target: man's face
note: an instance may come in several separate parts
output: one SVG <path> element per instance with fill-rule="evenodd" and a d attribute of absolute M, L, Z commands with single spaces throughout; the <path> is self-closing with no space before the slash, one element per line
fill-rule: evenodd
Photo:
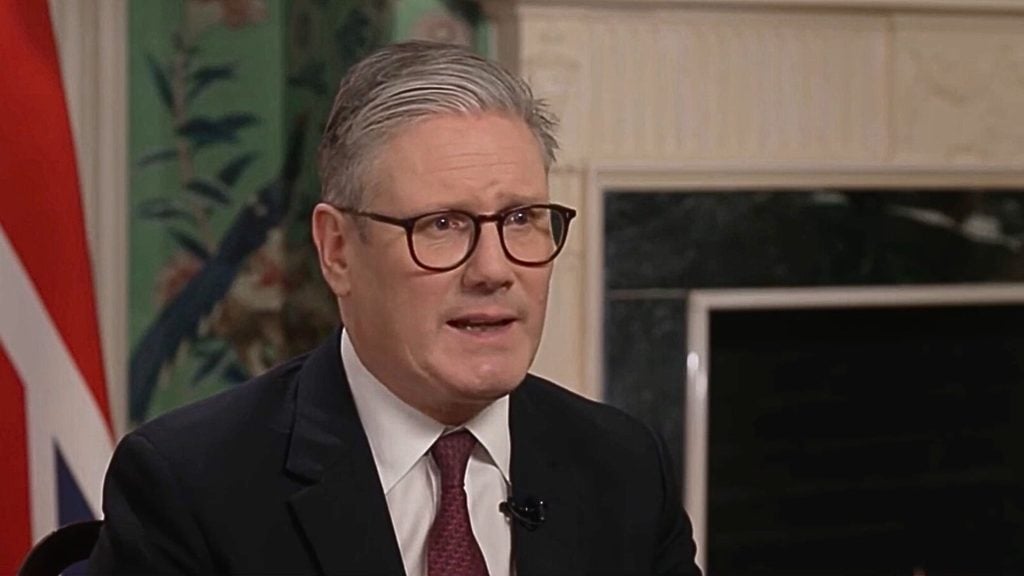
<path fill-rule="evenodd" d="M 474 253 L 463 265 L 449 272 L 433 272 L 418 268 L 409 253 L 403 228 L 364 219 L 366 235 L 360 239 L 350 216 L 346 217 L 349 292 L 340 296 L 344 320 L 357 352 L 371 372 L 403 400 L 436 419 L 458 424 L 492 401 L 510 392 L 520 383 L 534 358 L 543 328 L 552 264 L 529 268 L 507 260 L 494 223 L 484 224 Z M 547 177 L 538 141 L 523 121 L 493 112 L 474 116 L 444 115 L 425 119 L 403 129 L 379 150 L 375 167 L 379 188 L 371 191 L 368 211 L 404 218 L 438 210 L 457 209 L 472 213 L 491 213 L 526 204 L 548 202 Z"/>

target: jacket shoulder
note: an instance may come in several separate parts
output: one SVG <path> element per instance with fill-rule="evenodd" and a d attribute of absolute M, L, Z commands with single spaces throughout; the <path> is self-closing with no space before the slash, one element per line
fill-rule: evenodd
<path fill-rule="evenodd" d="M 218 461 L 232 454 L 243 455 L 252 450 L 255 443 L 270 437 L 287 435 L 292 423 L 295 389 L 295 377 L 301 369 L 308 355 L 303 355 L 290 360 L 248 381 L 202 400 L 174 409 L 142 425 L 128 435 L 142 438 L 172 464 L 200 463 L 205 460 Z"/>
<path fill-rule="evenodd" d="M 528 399 L 534 410 L 552 426 L 578 443 L 603 445 L 603 452 L 618 446 L 631 452 L 657 450 L 655 434 L 648 426 L 635 417 L 616 407 L 586 398 L 553 382 L 534 375 L 528 375 L 521 387 L 522 394 Z"/>

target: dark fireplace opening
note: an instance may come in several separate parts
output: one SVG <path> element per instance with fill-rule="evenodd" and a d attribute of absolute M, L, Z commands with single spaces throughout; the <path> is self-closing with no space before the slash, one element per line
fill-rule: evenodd
<path fill-rule="evenodd" d="M 711 574 L 1024 574 L 1021 449 L 1024 432 L 1008 418 L 1024 414 L 1021 398 L 1021 335 L 1024 331 L 1020 309 L 979 306 L 896 311 L 789 311 L 785 321 L 769 312 L 715 312 L 710 382 L 710 468 L 704 549 Z M 692 290 L 883 287 L 887 289 L 1021 284 L 1024 280 L 1024 190 L 799 188 L 799 189 L 604 191 L 604 400 L 641 418 L 666 438 L 681 476 L 698 473 L 684 468 L 687 325 Z"/>
<path fill-rule="evenodd" d="M 1024 573 L 1024 511 L 1022 507 L 1022 455 L 1024 392 L 1024 304 L 1012 306 L 942 306 L 910 308 L 712 311 L 710 326 L 708 494 L 706 552 L 712 574 L 899 574 L 998 575 Z"/>

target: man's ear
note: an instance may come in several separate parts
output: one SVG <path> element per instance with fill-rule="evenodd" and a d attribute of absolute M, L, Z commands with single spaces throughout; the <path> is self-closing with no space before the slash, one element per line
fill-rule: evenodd
<path fill-rule="evenodd" d="M 313 211 L 311 224 L 313 240 L 317 250 L 319 263 L 322 274 L 336 296 L 340 297 L 348 295 L 351 290 L 350 265 L 350 253 L 356 232 L 354 227 L 346 225 L 344 215 L 334 207 L 322 202 L 316 205 Z"/>

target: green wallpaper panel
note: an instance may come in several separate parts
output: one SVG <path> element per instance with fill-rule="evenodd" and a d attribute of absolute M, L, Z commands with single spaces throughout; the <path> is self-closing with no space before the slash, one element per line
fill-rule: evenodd
<path fill-rule="evenodd" d="M 130 335 L 131 347 L 129 404 L 131 423 L 138 423 L 180 405 L 228 388 L 295 354 L 309 349 L 337 323 L 336 307 L 319 274 L 309 236 L 309 215 L 320 191 L 315 171 L 315 151 L 336 85 L 347 68 L 366 53 L 389 41 L 414 37 L 466 43 L 484 49 L 490 36 L 476 3 L 465 0 L 137 0 L 129 5 L 130 89 Z"/>

